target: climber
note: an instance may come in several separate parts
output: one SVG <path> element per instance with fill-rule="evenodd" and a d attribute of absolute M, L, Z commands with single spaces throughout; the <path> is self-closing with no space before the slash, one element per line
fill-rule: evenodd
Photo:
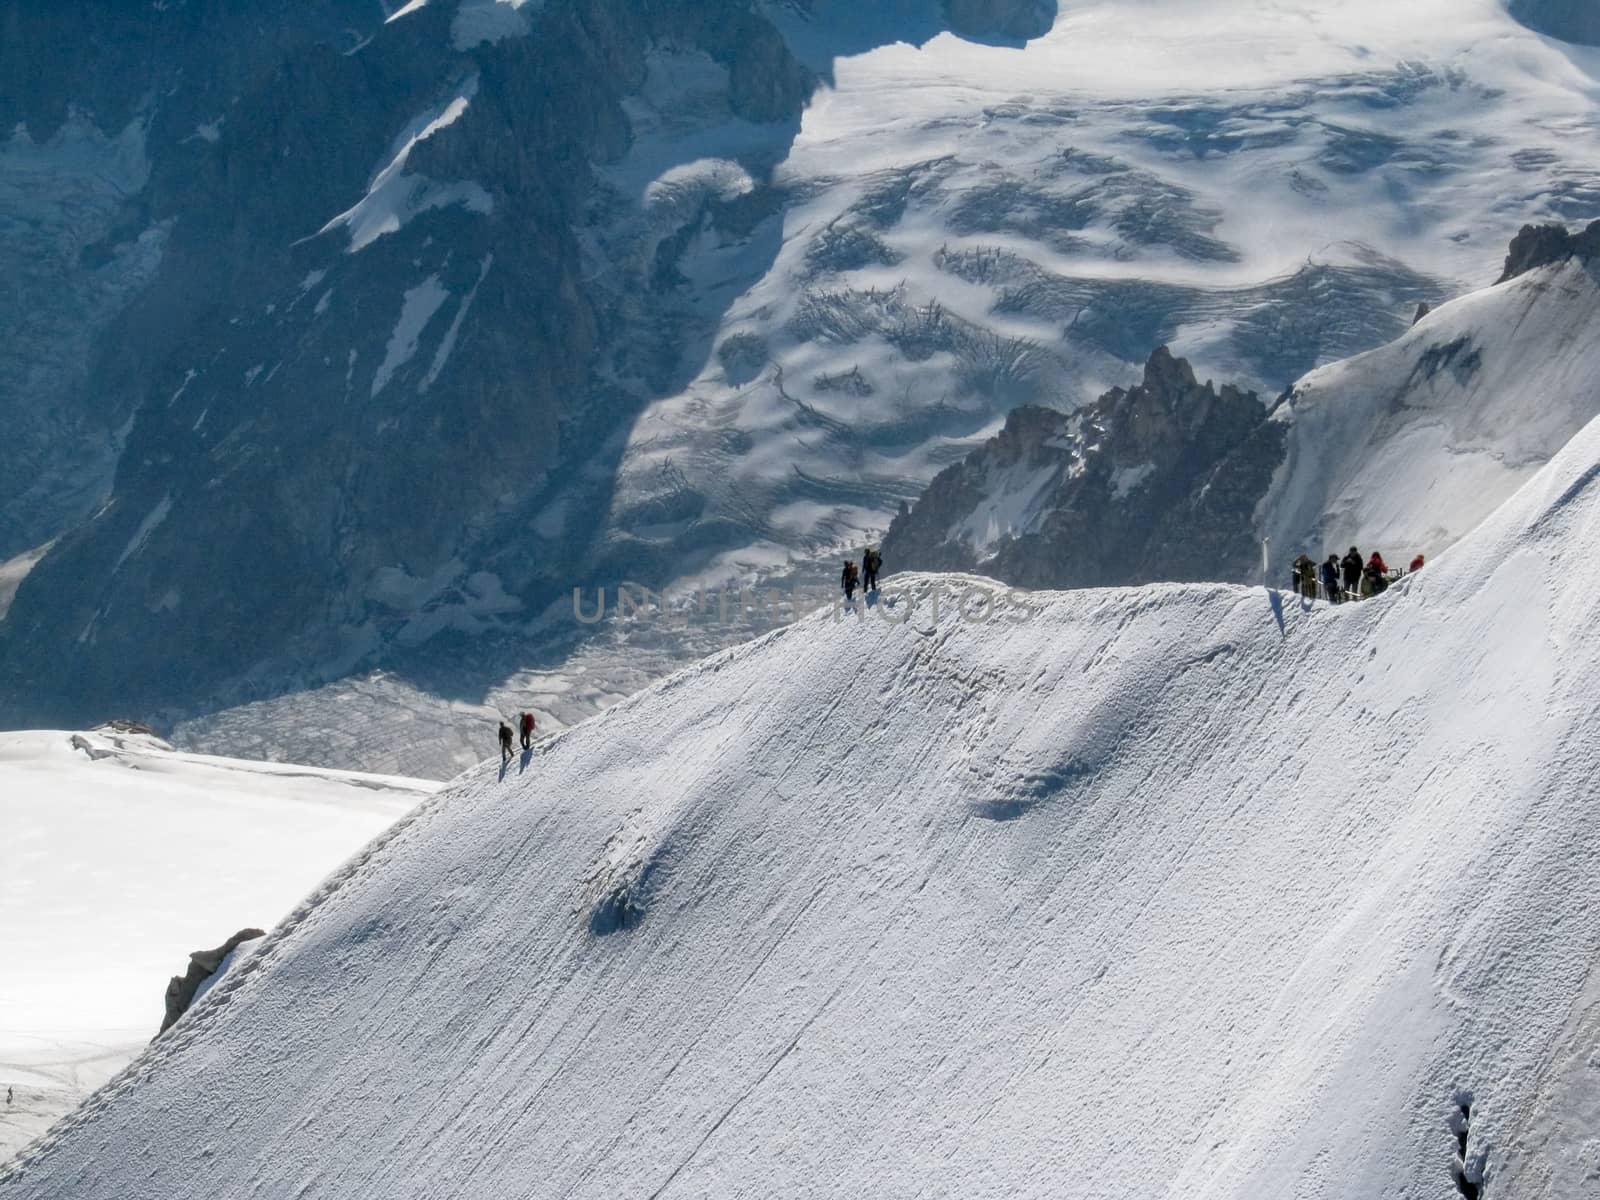
<path fill-rule="evenodd" d="M 1330 602 L 1336 604 L 1341 603 L 1344 598 L 1340 582 L 1341 574 L 1339 557 L 1335 554 L 1330 554 L 1328 558 L 1320 567 L 1320 576 L 1322 585 Z"/>
<path fill-rule="evenodd" d="M 878 574 L 882 564 L 881 554 L 873 547 L 868 546 L 865 552 L 862 565 L 863 577 L 862 585 L 864 592 L 876 591 L 878 587 Z"/>
<path fill-rule="evenodd" d="M 1411 562 L 1408 569 L 1408 573 L 1415 573 L 1423 569 L 1425 562 L 1424 554 L 1419 553 Z"/>
<path fill-rule="evenodd" d="M 1308 555 L 1302 553 L 1293 563 L 1293 575 L 1296 585 L 1296 590 L 1303 598 L 1316 600 L 1317 578 L 1316 565 Z"/>
<path fill-rule="evenodd" d="M 1369 596 L 1376 596 L 1387 590 L 1388 582 L 1387 568 L 1380 554 L 1374 551 L 1367 564 L 1364 573 Z"/>
<path fill-rule="evenodd" d="M 1360 598 L 1363 569 L 1363 559 L 1357 547 L 1353 545 L 1342 560 L 1343 582 L 1344 590 L 1353 598 Z"/>
<path fill-rule="evenodd" d="M 502 759 L 502 767 L 513 756 L 513 733 L 511 727 L 502 720 L 499 725 L 498 736 Z"/>
<path fill-rule="evenodd" d="M 841 575 L 841 585 L 847 601 L 853 601 L 853 596 L 859 580 L 858 568 L 853 560 L 846 560 Z"/>
<path fill-rule="evenodd" d="M 520 740 L 521 748 L 525 750 L 531 749 L 531 741 L 535 728 L 535 720 L 531 712 L 523 712 L 520 717 Z"/>

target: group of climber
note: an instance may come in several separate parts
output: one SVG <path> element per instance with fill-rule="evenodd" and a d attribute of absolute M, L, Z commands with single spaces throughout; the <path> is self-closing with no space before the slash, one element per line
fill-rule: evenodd
<path fill-rule="evenodd" d="M 532 740 L 536 725 L 535 719 L 532 713 L 523 711 L 518 718 L 521 750 L 530 751 L 532 747 Z M 513 757 L 513 729 L 503 718 L 499 725 L 498 736 L 503 766 Z"/>
<path fill-rule="evenodd" d="M 854 560 L 845 560 L 841 576 L 841 586 L 847 601 L 852 601 L 858 585 L 866 594 L 876 591 L 878 587 L 878 578 L 882 563 L 882 556 L 876 548 L 869 546 L 864 553 L 859 570 Z"/>
<path fill-rule="evenodd" d="M 1390 569 L 1379 552 L 1375 551 L 1365 560 L 1355 545 L 1342 558 L 1333 552 L 1320 565 L 1303 553 L 1292 564 L 1292 590 L 1310 601 L 1323 597 L 1335 604 L 1379 595 L 1405 574 L 1420 571 L 1425 563 L 1424 555 L 1419 553 L 1411 562 L 1406 572 Z"/>

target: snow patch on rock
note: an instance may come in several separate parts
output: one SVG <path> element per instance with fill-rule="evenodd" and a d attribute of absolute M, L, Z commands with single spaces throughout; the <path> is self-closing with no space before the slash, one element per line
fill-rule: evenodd
<path fill-rule="evenodd" d="M 385 355 L 373 378 L 370 394 L 375 398 L 390 381 L 396 371 L 415 356 L 423 332 L 450 294 L 434 274 L 405 292 L 399 317 L 386 346 Z"/>
<path fill-rule="evenodd" d="M 384 235 L 395 232 L 414 217 L 428 210 L 458 204 L 475 213 L 486 214 L 492 211 L 492 199 L 477 182 L 439 183 L 404 169 L 414 147 L 456 122 L 466 111 L 480 84 L 476 74 L 467 78 L 444 103 L 416 117 L 396 139 L 384 163 L 375 172 L 364 196 L 355 205 L 331 219 L 318 232 L 318 237 L 342 226 L 349 232 L 348 252 L 356 253 Z"/>
<path fill-rule="evenodd" d="M 465 51 L 481 44 L 498 42 L 507 38 L 525 36 L 531 31 L 531 16 L 543 10 L 545 0 L 460 0 L 451 28 L 452 44 L 459 51 Z"/>
<path fill-rule="evenodd" d="M 154 532 L 166 520 L 172 509 L 172 498 L 169 493 L 163 497 L 142 521 L 114 564 L 113 571 L 119 570 L 127 560 L 139 552 Z"/>

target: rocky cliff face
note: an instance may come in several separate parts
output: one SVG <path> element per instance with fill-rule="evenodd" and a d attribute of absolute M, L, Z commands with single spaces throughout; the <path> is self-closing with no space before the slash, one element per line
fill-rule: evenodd
<path fill-rule="evenodd" d="M 1512 243 L 1499 282 L 1505 282 L 1538 268 L 1562 263 L 1575 258 L 1586 262 L 1600 257 L 1600 221 L 1595 221 L 1577 233 L 1569 231 L 1565 226 L 1553 224 L 1524 226 Z"/>
<path fill-rule="evenodd" d="M 38 720 L 44 696 L 75 717 L 154 709 L 338 665 L 373 651 L 427 608 L 444 625 L 540 604 L 541 588 L 568 582 L 606 505 L 608 440 L 671 375 L 682 346 L 636 346 L 625 331 L 670 307 L 670 250 L 596 275 L 581 241 L 594 205 L 614 202 L 595 169 L 621 155 L 633 136 L 625 100 L 645 84 L 662 47 L 712 80 L 721 118 L 790 130 L 811 85 L 773 26 L 747 0 L 563 0 L 515 5 L 440 0 L 381 19 L 371 4 L 333 1 L 257 14 L 206 1 L 141 10 L 80 0 L 67 7 L 8 6 L 0 53 L 0 128 L 14 129 L 5 176 L 35 185 L 56 246 L 44 265 L 86 296 L 77 310 L 37 315 L 33 338 L 0 363 L 17 387 L 0 395 L 1 417 L 22 433 L 0 447 L 1 560 L 58 538 L 18 589 L 0 640 L 4 694 Z M 527 527 L 553 477 L 584 469 L 596 502 L 549 540 Z M 18 362 L 66 326 L 75 335 L 71 360 L 33 387 Z M 125 179 L 78 202 L 59 192 L 120 153 Z M 32 263 L 39 238 L 0 243 L 0 249 Z M 52 290 L 42 277 L 26 284 L 17 308 Z M 657 242 L 705 216 L 692 211 Z"/>
<path fill-rule="evenodd" d="M 1250 515 L 1282 458 L 1283 428 L 1266 421 L 1266 411 L 1255 394 L 1199 382 L 1188 364 L 1161 347 L 1151 357 L 1138 387 L 1110 391 L 1089 408 L 1071 414 L 1030 406 L 1012 412 L 1000 434 L 963 462 L 941 472 L 916 506 L 895 519 L 884 541 L 884 557 L 896 568 L 980 571 L 1019 586 L 1052 588 L 1130 584 L 1159 580 L 1227 579 L 1242 575 L 1256 555 Z"/>
<path fill-rule="evenodd" d="M 946 13 L 953 28 L 970 36 L 981 37 L 998 35 L 1023 41 L 1042 36 L 1052 28 L 1057 14 L 1057 0 L 944 0 Z"/>
<path fill-rule="evenodd" d="M 171 977 L 164 994 L 164 1016 L 157 1034 L 164 1033 L 180 1019 L 222 967 L 224 963 L 240 946 L 265 936 L 265 931 L 255 928 L 246 928 L 236 933 L 219 946 L 211 949 L 193 952 L 189 956 L 189 963 L 183 975 Z"/>
<path fill-rule="evenodd" d="M 1600 44 L 1600 7 L 1591 0 L 1511 0 L 1510 9 L 1511 13 L 1531 28 L 1552 37 L 1579 44 L 1594 45 Z"/>

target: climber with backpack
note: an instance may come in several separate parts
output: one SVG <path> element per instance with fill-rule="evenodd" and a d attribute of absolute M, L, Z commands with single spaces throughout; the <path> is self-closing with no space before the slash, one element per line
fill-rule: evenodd
<path fill-rule="evenodd" d="M 502 768 L 509 761 L 513 754 L 513 732 L 510 726 L 503 720 L 499 723 L 498 737 L 502 758 Z"/>
<path fill-rule="evenodd" d="M 520 716 L 520 743 L 523 750 L 531 750 L 531 742 L 535 727 L 535 719 L 531 713 L 524 711 Z"/>
<path fill-rule="evenodd" d="M 1330 554 L 1327 560 L 1321 564 L 1319 571 L 1321 582 L 1330 603 L 1339 604 L 1344 598 L 1340 580 L 1341 574 L 1339 557 L 1335 554 Z"/>
<path fill-rule="evenodd" d="M 869 546 L 865 552 L 863 560 L 863 580 L 862 585 L 864 592 L 872 592 L 878 589 L 878 576 L 882 563 L 881 555 L 876 548 Z"/>
<path fill-rule="evenodd" d="M 1363 571 L 1363 559 L 1357 547 L 1353 545 L 1341 561 L 1344 591 L 1353 599 L 1359 599 L 1361 594 L 1361 586 Z"/>
<path fill-rule="evenodd" d="M 859 582 L 859 574 L 857 566 L 853 560 L 846 560 L 841 575 L 841 586 L 847 602 L 853 601 L 854 592 Z"/>
<path fill-rule="evenodd" d="M 1317 585 L 1316 565 L 1308 555 L 1303 553 L 1293 562 L 1293 578 L 1296 592 L 1305 599 L 1315 600 Z"/>
<path fill-rule="evenodd" d="M 1389 584 L 1387 567 L 1379 552 L 1374 552 L 1366 565 L 1364 574 L 1369 595 L 1375 596 L 1385 592 Z"/>

